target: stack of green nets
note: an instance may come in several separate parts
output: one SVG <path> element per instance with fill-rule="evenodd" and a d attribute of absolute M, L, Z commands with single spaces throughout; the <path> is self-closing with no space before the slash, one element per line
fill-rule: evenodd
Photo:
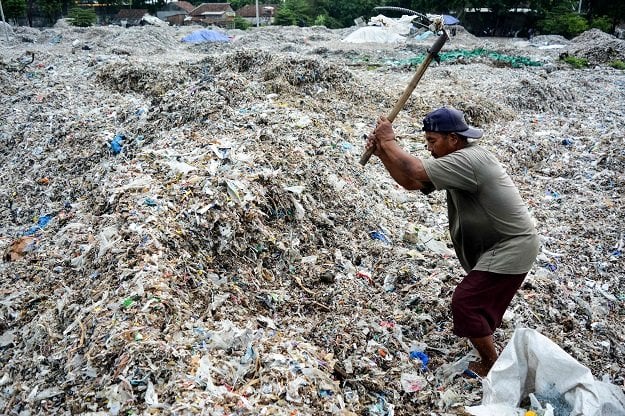
<path fill-rule="evenodd" d="M 516 68 L 527 66 L 541 66 L 541 63 L 522 56 L 513 56 L 497 53 L 499 52 L 491 51 L 481 48 L 470 50 L 456 50 L 440 53 L 439 54 L 440 61 L 449 61 L 461 59 L 469 59 L 484 56 L 496 61 L 508 63 L 511 67 Z M 409 66 L 418 65 L 424 60 L 426 56 L 424 53 L 415 57 L 400 61 L 398 64 L 402 66 L 407 65 Z"/>

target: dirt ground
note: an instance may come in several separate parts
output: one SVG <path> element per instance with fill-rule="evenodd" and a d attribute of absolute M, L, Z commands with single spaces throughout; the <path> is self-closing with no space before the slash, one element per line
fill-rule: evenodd
<path fill-rule="evenodd" d="M 364 146 L 363 138 L 381 114 L 389 114 L 435 37 L 396 43 L 349 43 L 341 41 L 356 29 L 273 27 L 228 32 L 232 42 L 191 44 L 179 40 L 199 27 L 72 28 L 62 23 L 51 29 L 0 28 L 0 253 L 0 413 L 10 415 L 57 414 L 452 415 L 482 401 L 481 382 L 460 376 L 471 346 L 452 335 L 449 305 L 452 293 L 463 274 L 449 241 L 444 193 L 427 196 L 399 188 L 374 157 L 364 168 L 358 162 Z M 600 379 L 625 389 L 624 271 L 625 72 L 609 65 L 625 58 L 625 42 L 593 29 L 572 40 L 542 35 L 531 40 L 476 38 L 460 28 L 442 49 L 440 63 L 433 62 L 394 123 L 401 144 L 418 156 L 427 158 L 419 121 L 430 110 L 445 105 L 464 110 L 470 123 L 486 131 L 481 144 L 496 153 L 518 186 L 540 233 L 541 253 L 495 335 L 501 350 L 517 327 L 533 328 L 549 338 Z M 577 70 L 559 59 L 564 54 L 589 59 L 589 67 Z"/>

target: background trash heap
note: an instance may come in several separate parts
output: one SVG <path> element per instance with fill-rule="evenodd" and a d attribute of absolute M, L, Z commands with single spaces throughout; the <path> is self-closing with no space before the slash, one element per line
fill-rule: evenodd
<path fill-rule="evenodd" d="M 397 46 L 341 43 L 350 32 L 317 28 L 270 28 L 231 33 L 233 43 L 187 45 L 179 41 L 190 30 L 163 27 L 75 29 L 60 25 L 52 29 L 12 28 L 9 42 L 2 38 L 0 67 L 1 126 L 0 241 L 0 414 L 86 413 L 321 414 L 456 414 L 481 400 L 480 382 L 459 377 L 471 348 L 452 334 L 448 300 L 462 273 L 446 233 L 446 206 L 442 192 L 427 197 L 398 188 L 376 160 L 363 169 L 357 162 L 363 149 L 362 134 L 370 131 L 378 115 L 389 112 L 412 76 L 415 67 L 397 64 L 429 48 L 428 41 Z M 623 205 L 625 73 L 605 65 L 605 49 L 621 60 L 625 55 L 624 42 L 592 30 L 556 49 L 479 40 L 462 31 L 443 50 L 483 47 L 540 61 L 543 65 L 514 68 L 489 59 L 446 61 L 431 67 L 395 123 L 402 145 L 426 158 L 418 121 L 432 109 L 447 104 L 467 112 L 470 122 L 487 130 L 483 145 L 493 150 L 508 168 L 535 218 L 542 242 L 541 254 L 495 337 L 502 348 L 516 326 L 535 327 L 603 379 L 623 387 L 625 362 L 623 256 L 625 225 Z M 573 70 L 556 59 L 562 49 L 589 58 L 593 69 Z"/>

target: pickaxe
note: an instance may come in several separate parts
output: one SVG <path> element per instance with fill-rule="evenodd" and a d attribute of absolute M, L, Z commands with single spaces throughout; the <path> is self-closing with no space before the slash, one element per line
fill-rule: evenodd
<path fill-rule="evenodd" d="M 390 113 L 387 117 L 391 124 L 410 96 L 419 82 L 425 71 L 433 59 L 439 61 L 438 53 L 449 37 L 443 27 L 443 23 L 442 18 L 435 20 L 434 25 L 436 29 L 435 33 L 440 31 L 442 32 L 431 48 L 428 51 L 428 53 L 424 60 L 419 67 L 417 71 Z M 368 161 L 375 150 L 375 147 L 370 147 L 361 157 L 359 163 L 364 166 Z"/>

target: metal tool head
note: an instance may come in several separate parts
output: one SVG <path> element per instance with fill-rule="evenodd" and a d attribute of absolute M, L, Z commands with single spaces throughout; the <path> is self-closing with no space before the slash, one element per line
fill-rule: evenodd
<path fill-rule="evenodd" d="M 435 17 L 430 21 L 432 22 L 429 27 L 430 31 L 434 33 L 438 34 L 444 30 L 444 25 L 445 27 L 443 15 Z"/>
<path fill-rule="evenodd" d="M 400 7 L 388 6 L 379 6 L 374 8 L 375 11 L 389 11 L 415 16 L 411 22 L 414 26 L 420 26 L 424 28 L 429 28 L 430 23 L 430 19 L 426 15 L 410 9 Z"/>

